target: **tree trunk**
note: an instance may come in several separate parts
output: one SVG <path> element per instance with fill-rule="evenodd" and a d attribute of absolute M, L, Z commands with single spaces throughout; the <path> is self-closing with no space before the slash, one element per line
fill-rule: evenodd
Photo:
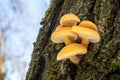
<path fill-rule="evenodd" d="M 34 44 L 34 50 L 33 50 L 31 62 L 26 76 L 26 80 L 120 80 L 120 1 L 118 0 L 52 0 L 49 8 L 46 13 L 45 17 L 42 21 L 41 23 L 43 26 L 40 30 L 38 35 L 37 40 Z M 94 44 L 90 43 L 88 47 L 88 51 L 86 55 L 84 55 L 82 61 L 77 65 L 76 65 L 72 63 L 68 60 L 64 61 L 57 61 L 56 58 L 57 53 L 63 48 L 64 44 L 57 44 L 53 43 L 50 39 L 51 34 L 59 23 L 60 17 L 67 13 L 73 13 L 80 17 L 81 21 L 84 20 L 90 20 L 94 22 L 98 27 L 98 31 L 99 31 L 101 37 L 101 41 L 98 43 Z"/>

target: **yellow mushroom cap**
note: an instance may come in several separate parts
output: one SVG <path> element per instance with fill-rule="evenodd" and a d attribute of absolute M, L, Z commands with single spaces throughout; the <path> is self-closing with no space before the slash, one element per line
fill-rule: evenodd
<path fill-rule="evenodd" d="M 93 22 L 86 20 L 84 21 L 82 21 L 79 25 L 79 26 L 89 28 L 93 29 L 97 31 L 97 27 Z"/>
<path fill-rule="evenodd" d="M 60 25 L 56 27 L 55 31 L 56 31 L 60 30 L 64 27 Z"/>
<path fill-rule="evenodd" d="M 79 17 L 73 14 L 66 14 L 62 16 L 60 20 L 60 24 L 64 26 L 73 26 L 76 22 L 80 22 L 80 21 Z"/>
<path fill-rule="evenodd" d="M 81 37 L 85 38 L 89 40 L 89 42 L 95 43 L 100 41 L 100 36 L 98 32 L 92 29 L 79 26 L 73 26 L 72 29 L 72 31 L 76 33 Z"/>
<path fill-rule="evenodd" d="M 87 50 L 83 45 L 75 43 L 68 45 L 63 48 L 58 54 L 57 56 L 57 60 L 63 60 L 71 57 L 77 55 L 82 55 L 86 53 L 87 51 Z"/>
<path fill-rule="evenodd" d="M 70 27 L 64 27 L 59 30 L 54 32 L 53 32 L 51 36 L 51 40 L 56 43 L 60 43 L 64 42 L 63 39 L 66 35 L 68 37 L 73 41 L 75 41 L 77 38 L 77 34 L 73 32 L 72 31 Z"/>

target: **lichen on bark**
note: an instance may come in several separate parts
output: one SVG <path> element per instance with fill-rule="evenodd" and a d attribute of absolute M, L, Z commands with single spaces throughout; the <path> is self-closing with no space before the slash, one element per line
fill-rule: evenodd
<path fill-rule="evenodd" d="M 120 1 L 118 0 L 52 0 L 50 7 L 46 13 L 45 17 L 41 23 L 43 26 L 40 30 L 36 41 L 34 44 L 34 48 L 30 65 L 26 76 L 26 80 L 120 80 L 120 31 Z M 88 51 L 86 55 L 84 55 L 82 60 L 81 61 L 77 66 L 69 61 L 70 60 L 62 61 L 58 61 L 56 60 L 56 56 L 58 52 L 61 48 L 65 46 L 64 44 L 57 44 L 53 43 L 50 39 L 51 34 L 59 23 L 60 17 L 67 13 L 73 13 L 79 16 L 81 20 L 90 20 L 94 22 L 98 26 L 98 30 L 100 34 L 101 38 L 101 42 L 94 44 L 90 43 L 88 47 Z"/>

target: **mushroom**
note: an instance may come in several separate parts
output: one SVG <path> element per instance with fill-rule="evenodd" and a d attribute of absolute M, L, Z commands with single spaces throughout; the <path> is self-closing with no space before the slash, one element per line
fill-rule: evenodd
<path fill-rule="evenodd" d="M 60 25 L 56 27 L 55 31 L 61 30 L 64 26 Z"/>
<path fill-rule="evenodd" d="M 93 22 L 86 20 L 83 21 L 78 25 L 82 27 L 90 28 L 97 31 L 97 27 Z"/>
<path fill-rule="evenodd" d="M 73 43 L 71 44 L 66 46 L 58 53 L 57 58 L 58 62 L 60 60 L 64 60 L 77 55 L 82 55 L 86 53 L 87 51 L 87 50 L 83 45 L 75 43 Z"/>
<path fill-rule="evenodd" d="M 82 21 L 79 25 L 81 27 L 89 28 L 94 30 L 97 31 L 97 27 L 93 22 L 86 20 Z M 88 39 L 87 39 L 84 37 L 82 37 L 82 41 L 81 44 L 83 44 L 87 49 L 87 47 L 89 43 Z M 79 35 L 79 37 L 80 37 L 80 36 Z"/>
<path fill-rule="evenodd" d="M 56 32 L 53 32 L 51 36 L 51 40 L 56 43 L 62 43 L 63 42 L 67 45 L 71 44 L 71 43 L 77 39 L 77 34 L 73 32 L 72 32 L 70 27 L 66 27 L 58 26 L 55 31 Z M 75 63 L 76 65 L 80 60 L 80 58 L 76 56 L 71 56 L 73 57 L 70 57 L 71 62 Z"/>
<path fill-rule="evenodd" d="M 92 29 L 96 31 L 97 31 L 97 27 L 93 22 L 86 20 L 82 21 L 79 25 L 80 27 L 84 27 Z M 87 49 L 87 47 L 89 43 L 88 39 L 87 39 L 83 37 L 82 40 L 81 44 L 83 44 Z"/>
<path fill-rule="evenodd" d="M 76 33 L 72 32 L 70 27 L 65 27 L 61 28 L 61 29 L 56 31 L 52 33 L 51 38 L 52 41 L 56 43 L 63 43 L 63 42 L 67 45 L 71 43 L 77 39 L 77 37 Z"/>
<path fill-rule="evenodd" d="M 72 29 L 72 31 L 76 33 L 81 37 L 82 37 L 82 41 L 81 44 L 83 44 L 86 48 L 89 42 L 96 43 L 100 41 L 100 36 L 98 32 L 90 28 L 79 26 L 73 26 Z"/>
<path fill-rule="evenodd" d="M 80 21 L 79 17 L 71 13 L 70 14 L 66 14 L 62 16 L 60 20 L 60 24 L 63 26 L 68 26 L 66 27 L 70 26 L 70 27 L 74 25 L 78 22 L 80 22 Z"/>

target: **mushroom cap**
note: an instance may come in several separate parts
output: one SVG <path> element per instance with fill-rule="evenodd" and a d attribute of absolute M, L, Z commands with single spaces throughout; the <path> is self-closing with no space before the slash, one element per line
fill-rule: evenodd
<path fill-rule="evenodd" d="M 87 50 L 83 45 L 75 43 L 71 43 L 73 44 L 68 45 L 63 48 L 62 49 L 58 54 L 57 56 L 57 60 L 63 60 L 71 57 L 77 55 L 82 55 L 88 52 L 87 51 Z"/>
<path fill-rule="evenodd" d="M 89 40 L 89 42 L 95 43 L 100 41 L 100 36 L 98 32 L 92 29 L 84 27 L 78 26 L 73 26 L 72 29 L 72 31 L 76 33 L 81 37 L 85 38 Z"/>
<path fill-rule="evenodd" d="M 60 29 L 60 30 L 53 32 L 51 36 L 51 40 L 56 43 L 60 43 L 64 42 L 63 39 L 66 35 L 68 37 L 73 41 L 75 41 L 77 38 L 77 34 L 72 31 L 70 27 L 64 27 Z"/>
<path fill-rule="evenodd" d="M 76 22 L 80 22 L 80 21 L 79 17 L 75 15 L 70 13 L 71 14 L 66 14 L 61 17 L 60 22 L 61 25 L 69 27 L 67 26 L 73 26 Z"/>
<path fill-rule="evenodd" d="M 60 30 L 64 27 L 60 25 L 56 27 L 55 31 L 56 31 Z"/>
<path fill-rule="evenodd" d="M 84 21 L 83 21 L 78 25 L 82 27 L 90 28 L 97 31 L 97 27 L 93 22 L 86 20 Z"/>
<path fill-rule="evenodd" d="M 65 26 L 60 25 L 56 27 L 55 31 L 61 30 L 61 29 L 65 27 Z"/>

